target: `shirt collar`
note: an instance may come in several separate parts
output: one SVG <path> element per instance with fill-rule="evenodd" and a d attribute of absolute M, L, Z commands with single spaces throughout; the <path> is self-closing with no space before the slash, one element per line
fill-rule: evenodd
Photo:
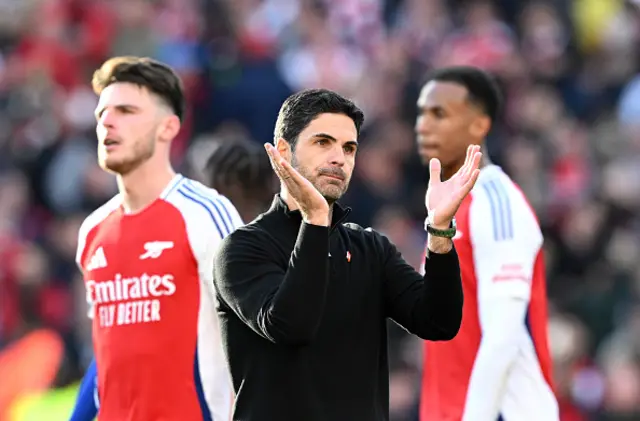
<path fill-rule="evenodd" d="M 299 210 L 290 210 L 285 202 L 279 193 L 275 195 L 271 206 L 268 212 L 280 212 L 299 223 L 302 223 L 302 216 Z M 331 229 L 334 228 L 345 220 L 351 211 L 351 207 L 344 207 L 337 202 L 333 204 Z"/>

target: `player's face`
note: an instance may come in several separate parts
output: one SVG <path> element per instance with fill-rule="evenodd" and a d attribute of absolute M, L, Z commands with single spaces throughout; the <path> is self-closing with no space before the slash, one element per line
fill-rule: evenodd
<path fill-rule="evenodd" d="M 98 156 L 99 164 L 104 170 L 123 175 L 133 170 L 151 158 L 155 152 L 158 117 L 159 100 L 145 88 L 131 83 L 114 83 L 105 88 L 100 96 L 99 103 L 96 109 L 98 148 Z"/>
<path fill-rule="evenodd" d="M 473 123 L 478 117 L 478 113 L 475 107 L 468 102 L 466 88 L 455 83 L 431 81 L 422 88 L 417 104 L 418 114 L 415 127 L 417 137 L 418 151 L 424 164 L 428 163 L 431 158 L 437 158 L 442 162 L 443 171 L 449 169 L 455 171 L 464 161 L 467 147 L 471 143 L 476 143 L 482 140 L 474 137 Z"/>
<path fill-rule="evenodd" d="M 292 166 L 311 182 L 330 203 L 337 201 L 347 190 L 353 172 L 357 147 L 357 131 L 353 120 L 346 115 L 325 113 L 321 114 L 308 125 L 300 134 L 291 160 Z"/>

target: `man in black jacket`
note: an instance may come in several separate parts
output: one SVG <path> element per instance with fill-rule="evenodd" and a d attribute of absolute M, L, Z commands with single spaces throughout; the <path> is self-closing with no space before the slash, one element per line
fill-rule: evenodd
<path fill-rule="evenodd" d="M 281 182 L 281 193 L 275 197 L 270 210 L 226 238 L 220 246 L 214 265 L 214 276 L 223 341 L 237 398 L 233 420 L 238 421 L 388 421 L 389 379 L 386 318 L 390 318 L 411 332 L 426 340 L 450 340 L 456 336 L 461 323 L 463 298 L 458 260 L 451 239 L 455 233 L 454 214 L 463 199 L 475 184 L 481 155 L 477 147 L 469 147 L 466 163 L 455 176 L 444 182 L 440 180 L 440 162 L 434 159 L 430 164 L 431 177 L 425 200 L 428 216 L 425 226 L 429 236 L 424 278 L 409 265 L 386 237 L 374 231 L 344 222 L 349 212 L 336 202 L 346 191 L 353 171 L 363 113 L 352 102 L 329 90 L 307 90 L 290 96 L 281 107 L 275 129 L 275 145 L 265 144 L 273 167 Z"/>

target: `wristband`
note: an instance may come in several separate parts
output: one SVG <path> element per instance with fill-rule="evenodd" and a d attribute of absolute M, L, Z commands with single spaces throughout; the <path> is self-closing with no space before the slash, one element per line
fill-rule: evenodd
<path fill-rule="evenodd" d="M 443 230 L 434 228 L 427 219 L 425 226 L 425 230 L 431 235 L 437 237 L 448 238 L 450 239 L 454 237 L 457 231 L 455 218 L 453 218 L 449 228 Z"/>

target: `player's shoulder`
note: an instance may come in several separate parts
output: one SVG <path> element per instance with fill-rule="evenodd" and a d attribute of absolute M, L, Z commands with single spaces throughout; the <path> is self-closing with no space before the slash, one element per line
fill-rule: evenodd
<path fill-rule="evenodd" d="M 192 207 L 196 208 L 201 207 L 201 203 L 218 203 L 222 201 L 223 196 L 219 194 L 216 190 L 204 185 L 200 182 L 190 178 L 178 174 L 175 179 L 165 190 L 161 196 L 162 199 L 169 202 L 180 209 L 188 209 Z"/>
<path fill-rule="evenodd" d="M 533 212 L 528 200 L 518 185 L 497 165 L 491 165 L 482 169 L 479 177 L 472 191 L 474 208 L 480 210 L 507 213 L 505 212 L 532 214 Z"/>
<path fill-rule="evenodd" d="M 215 190 L 195 180 L 179 175 L 174 181 L 165 191 L 161 197 L 164 201 L 170 204 L 180 212 L 182 218 L 189 222 L 195 221 L 203 227 L 215 227 L 223 237 L 229 234 L 243 223 L 234 205 L 224 196 L 220 194 Z"/>
<path fill-rule="evenodd" d="M 493 232 L 493 237 L 496 241 L 512 239 L 517 232 L 524 234 L 536 234 L 536 238 L 540 230 L 537 218 L 531 205 L 520 188 L 499 166 L 493 165 L 483 168 L 472 192 L 472 200 L 470 209 L 471 229 L 477 232 L 486 230 L 487 237 L 489 231 Z"/>
<path fill-rule="evenodd" d="M 89 214 L 84 220 L 80 226 L 77 239 L 76 262 L 82 268 L 81 262 L 83 254 L 87 246 L 87 242 L 90 241 L 90 233 L 104 221 L 114 212 L 119 208 L 122 202 L 121 197 L 118 193 L 108 201 Z"/>
<path fill-rule="evenodd" d="M 110 215 L 119 208 L 122 203 L 120 194 L 117 194 L 109 200 L 89 214 L 82 223 L 79 230 L 79 236 L 82 238 L 87 236 L 91 230 L 99 225 Z"/>

